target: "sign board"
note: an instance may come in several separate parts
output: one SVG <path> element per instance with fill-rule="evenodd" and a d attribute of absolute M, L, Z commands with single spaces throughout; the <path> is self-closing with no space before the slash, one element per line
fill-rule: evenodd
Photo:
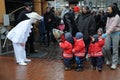
<path fill-rule="evenodd" d="M 4 26 L 9 26 L 10 24 L 10 19 L 8 14 L 4 14 L 4 22 L 3 20 Z"/>

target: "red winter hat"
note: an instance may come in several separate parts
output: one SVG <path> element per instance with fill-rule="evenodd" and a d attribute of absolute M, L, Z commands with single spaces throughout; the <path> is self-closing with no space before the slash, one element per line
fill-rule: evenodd
<path fill-rule="evenodd" d="M 80 7 L 79 6 L 75 6 L 74 8 L 74 12 L 79 12 L 80 11 Z"/>

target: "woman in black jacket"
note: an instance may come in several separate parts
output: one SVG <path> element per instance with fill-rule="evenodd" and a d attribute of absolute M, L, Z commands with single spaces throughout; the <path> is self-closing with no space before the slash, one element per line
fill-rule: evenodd
<path fill-rule="evenodd" d="M 44 19 L 45 25 L 47 32 L 47 46 L 49 46 L 50 42 L 50 37 L 51 37 L 53 42 L 55 42 L 55 39 L 52 33 L 52 29 L 56 26 L 54 25 L 55 21 L 55 17 L 54 14 L 50 11 L 50 7 L 47 7 L 46 9 L 46 13 L 44 15 Z M 51 32 L 51 36 L 50 34 Z"/>

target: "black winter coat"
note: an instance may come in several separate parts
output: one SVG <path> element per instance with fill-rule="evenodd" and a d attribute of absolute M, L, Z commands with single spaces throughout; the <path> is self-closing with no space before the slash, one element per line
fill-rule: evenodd
<path fill-rule="evenodd" d="M 90 39 L 88 38 L 93 35 L 94 33 L 95 35 L 96 25 L 95 20 L 93 16 L 89 13 L 82 15 L 81 13 L 76 20 L 76 24 L 79 31 L 83 33 L 83 36 L 84 40 Z"/>
<path fill-rule="evenodd" d="M 22 21 L 25 20 L 29 19 L 26 15 L 26 14 L 32 12 L 30 11 L 24 10 L 22 11 L 21 11 L 16 21 L 17 24 Z"/>
<path fill-rule="evenodd" d="M 78 30 L 76 24 L 75 26 L 74 16 L 70 11 L 64 15 L 63 19 L 65 26 L 65 30 L 63 31 L 71 32 L 74 37 L 75 35 Z"/>
<path fill-rule="evenodd" d="M 55 17 L 53 13 L 51 12 L 46 12 L 44 15 L 44 19 L 45 25 L 47 30 L 52 30 L 54 27 L 55 21 Z"/>

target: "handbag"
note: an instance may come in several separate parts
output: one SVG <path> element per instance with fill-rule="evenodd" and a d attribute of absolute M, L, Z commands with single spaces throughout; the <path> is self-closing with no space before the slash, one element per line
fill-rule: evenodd
<path fill-rule="evenodd" d="M 65 25 L 64 24 L 60 24 L 58 27 L 59 30 L 64 31 L 65 27 Z"/>

